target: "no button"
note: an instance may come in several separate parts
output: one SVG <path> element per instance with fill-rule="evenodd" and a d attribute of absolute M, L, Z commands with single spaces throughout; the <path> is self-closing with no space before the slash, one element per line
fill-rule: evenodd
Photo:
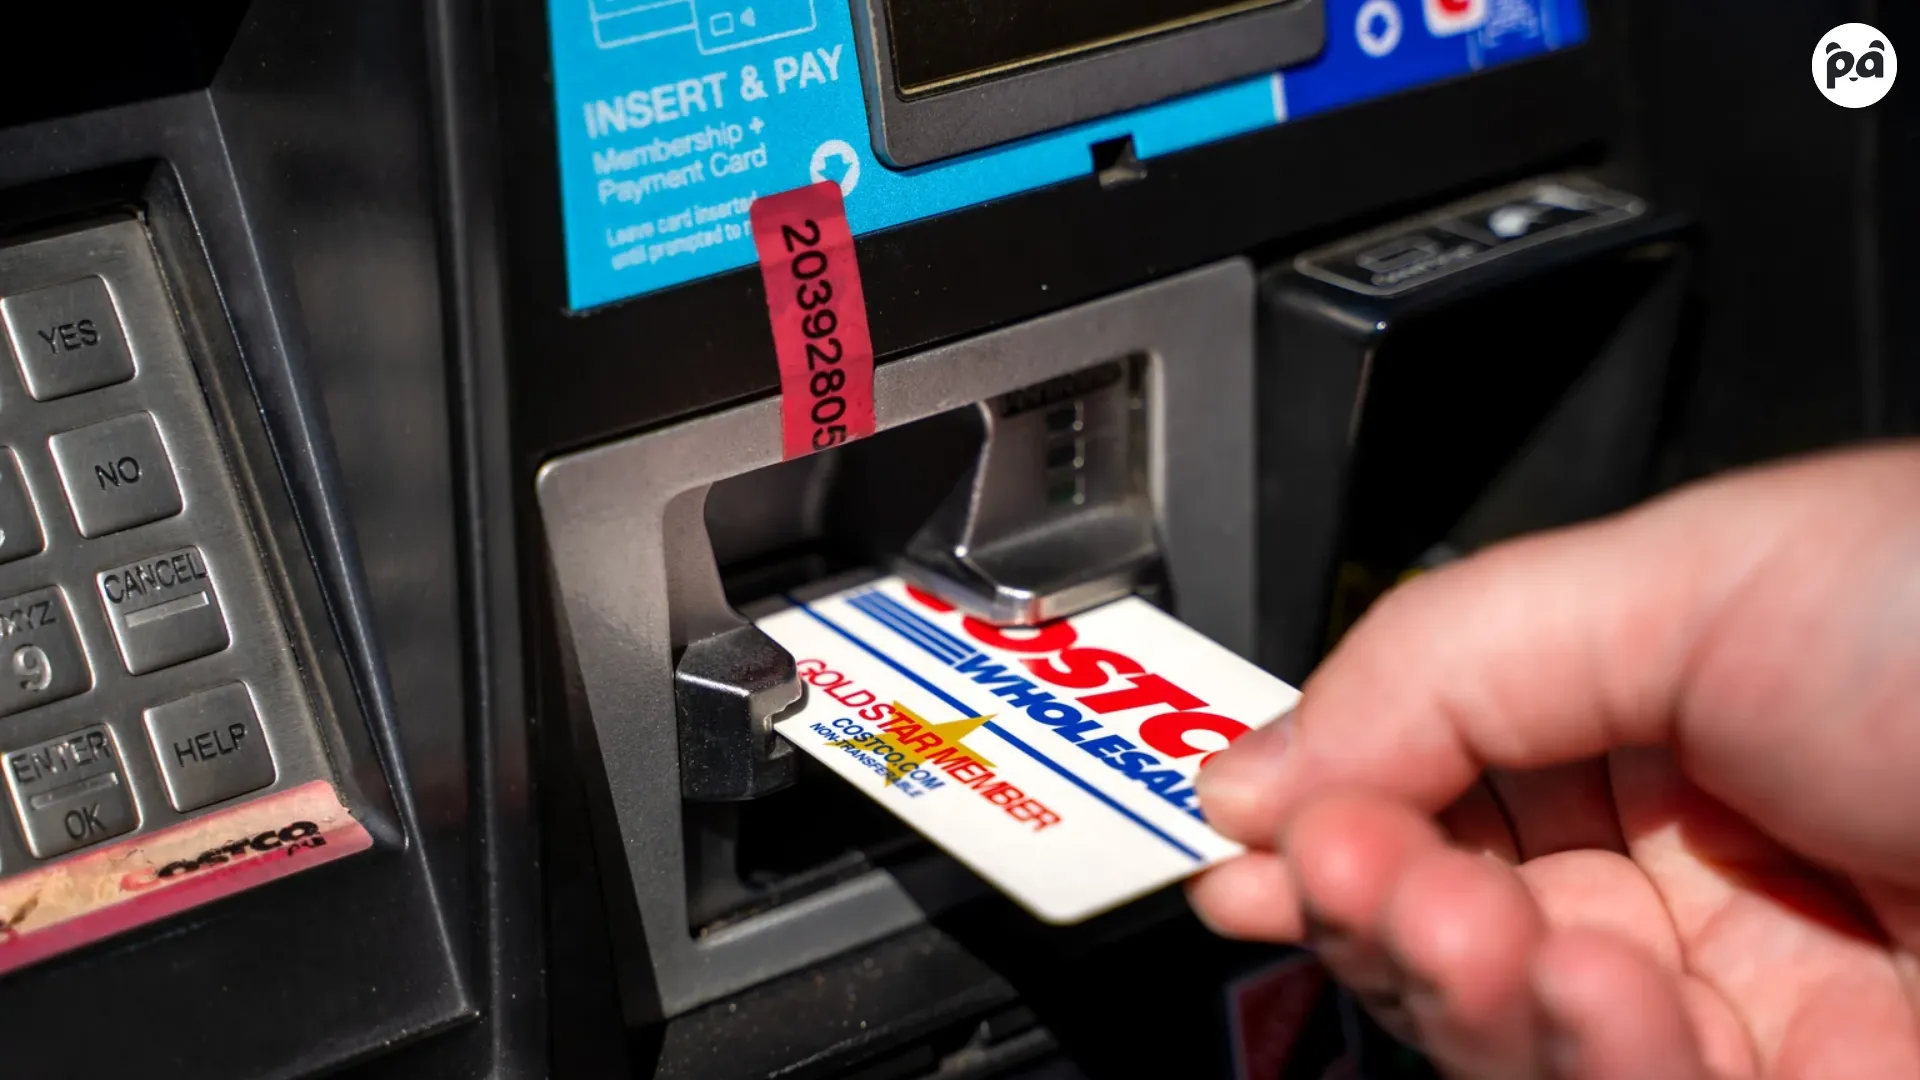
<path fill-rule="evenodd" d="M 139 413 L 51 436 L 49 445 L 81 535 L 93 538 L 177 514 L 183 505 L 170 460 L 152 415 Z"/>

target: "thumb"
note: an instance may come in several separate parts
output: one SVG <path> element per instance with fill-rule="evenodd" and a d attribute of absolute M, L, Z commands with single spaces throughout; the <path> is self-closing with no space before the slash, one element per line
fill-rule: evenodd
<path fill-rule="evenodd" d="M 1756 753 L 1791 760 L 1811 738 L 1804 713 L 1796 713 L 1797 735 L 1776 724 L 1765 730 L 1791 739 L 1752 748 L 1753 714 L 1722 707 L 1735 699 L 1746 709 L 1765 706 L 1742 687 L 1741 676 L 1806 681 L 1815 677 L 1798 626 L 1826 636 L 1828 652 L 1894 632 L 1911 661 L 1920 626 L 1920 604 L 1908 604 L 1905 616 L 1865 608 L 1886 591 L 1888 574 L 1920 584 L 1920 445 L 1908 444 L 1755 471 L 1695 486 L 1606 521 L 1510 543 L 1411 582 L 1378 603 L 1314 674 L 1289 721 L 1220 753 L 1199 776 L 1200 795 L 1210 823 L 1240 841 L 1266 847 L 1301 802 L 1324 790 L 1364 786 L 1436 813 L 1464 793 L 1486 766 L 1525 770 L 1580 760 L 1615 747 L 1679 742 L 1684 761 L 1689 738 L 1712 750 L 1717 775 L 1695 779 L 1745 813 L 1755 800 L 1718 790 L 1754 773 Z M 1847 700 L 1896 708 L 1900 661 L 1882 646 L 1877 697 L 1854 691 Z M 1820 590 L 1805 589 L 1806 559 L 1846 550 L 1852 563 Z M 1775 595 L 1763 627 L 1727 617 L 1757 594 Z M 1799 607 L 1850 605 L 1861 614 L 1841 625 Z M 1695 676 L 1702 655 L 1721 658 L 1710 681 Z M 1914 736 L 1905 768 L 1920 766 L 1920 736 Z"/>

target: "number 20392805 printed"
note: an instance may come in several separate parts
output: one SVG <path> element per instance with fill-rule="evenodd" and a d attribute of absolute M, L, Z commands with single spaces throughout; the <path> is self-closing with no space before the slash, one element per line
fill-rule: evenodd
<path fill-rule="evenodd" d="M 807 414 L 814 428 L 809 439 L 815 451 L 847 441 L 845 390 L 848 374 L 838 366 L 845 357 L 845 346 L 835 334 L 840 320 L 833 307 L 834 293 L 829 256 L 818 247 L 822 235 L 818 222 L 808 218 L 799 226 L 781 225 L 782 242 L 792 257 L 788 271 L 796 281 L 795 293 L 808 368 L 807 388 L 812 401 Z"/>
<path fill-rule="evenodd" d="M 788 458 L 830 448 L 872 433 L 874 425 L 872 386 L 873 356 L 859 271 L 838 188 L 828 183 L 757 199 L 751 212 L 781 375 L 783 447 Z"/>

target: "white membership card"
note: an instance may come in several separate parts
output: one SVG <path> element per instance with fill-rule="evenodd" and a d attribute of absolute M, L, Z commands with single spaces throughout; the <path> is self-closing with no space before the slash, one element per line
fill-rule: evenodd
<path fill-rule="evenodd" d="M 1188 877 L 1243 850 L 1204 822 L 1193 785 L 1202 763 L 1232 740 L 1285 714 L 1300 695 L 1294 689 L 1139 598 L 1126 598 L 1042 627 L 1001 629 L 968 617 L 895 577 L 886 577 L 816 600 L 802 601 L 758 621 L 761 628 L 794 655 L 806 697 L 776 720 L 776 732 L 844 778 L 1042 919 L 1059 925 L 1081 921 Z"/>

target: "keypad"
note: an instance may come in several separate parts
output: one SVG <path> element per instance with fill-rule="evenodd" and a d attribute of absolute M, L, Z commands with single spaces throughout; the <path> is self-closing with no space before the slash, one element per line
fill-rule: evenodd
<path fill-rule="evenodd" d="M 8 794 L 0 814 L 0 878 L 31 872 L 61 856 L 181 824 L 184 819 L 333 775 L 295 653 L 244 494 L 228 464 L 240 451 L 223 446 L 208 407 L 209 397 L 142 225 L 124 220 L 10 246 L 0 243 L 0 322 L 13 363 L 0 356 L 0 761 Z"/>

